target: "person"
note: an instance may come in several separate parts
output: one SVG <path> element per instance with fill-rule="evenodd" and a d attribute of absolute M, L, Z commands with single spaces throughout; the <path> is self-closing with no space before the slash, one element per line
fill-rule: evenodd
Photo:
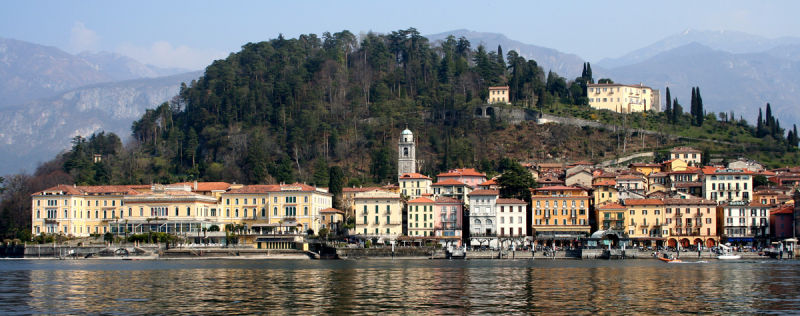
<path fill-rule="evenodd" d="M 698 246 L 697 250 L 698 258 L 702 257 L 701 256 L 701 248 Z"/>

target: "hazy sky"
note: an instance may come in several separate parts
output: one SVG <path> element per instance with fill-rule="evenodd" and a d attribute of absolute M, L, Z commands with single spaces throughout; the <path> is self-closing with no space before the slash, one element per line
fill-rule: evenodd
<path fill-rule="evenodd" d="M 201 69 L 212 60 L 239 50 L 242 44 L 275 38 L 280 32 L 290 38 L 305 33 L 337 32 L 346 29 L 354 33 L 373 31 L 382 33 L 415 26 L 423 35 L 464 28 L 476 31 L 502 33 L 513 39 L 578 55 L 590 61 L 597 61 L 606 57 L 617 57 L 689 28 L 701 30 L 736 30 L 767 37 L 800 36 L 800 20 L 795 16 L 800 10 L 800 1 L 522 1 L 517 2 L 487 1 L 163 1 L 3 1 L 0 5 L 0 36 L 55 46 L 72 53 L 88 50 L 117 52 L 157 66 Z"/>

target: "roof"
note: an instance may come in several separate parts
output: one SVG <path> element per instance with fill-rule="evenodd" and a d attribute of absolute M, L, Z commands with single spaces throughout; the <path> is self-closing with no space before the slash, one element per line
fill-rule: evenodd
<path fill-rule="evenodd" d="M 700 198 L 691 198 L 687 199 L 673 198 L 664 199 L 664 204 L 669 205 L 695 205 L 699 204 L 704 205 L 716 205 L 716 202 Z"/>
<path fill-rule="evenodd" d="M 597 208 L 599 210 L 624 210 L 627 208 L 626 207 L 618 203 L 610 202 L 612 203 L 607 203 Z"/>
<path fill-rule="evenodd" d="M 496 204 L 523 204 L 527 205 L 527 201 L 526 203 L 525 201 L 513 198 L 500 198 L 496 200 Z"/>
<path fill-rule="evenodd" d="M 487 186 L 496 185 L 498 184 L 495 179 L 490 179 L 484 182 L 479 184 L 479 185 L 483 186 Z"/>
<path fill-rule="evenodd" d="M 453 169 L 447 172 L 438 174 L 437 177 L 451 177 L 470 176 L 485 177 L 487 176 L 483 173 L 479 172 L 473 168 L 461 168 L 457 169 Z"/>
<path fill-rule="evenodd" d="M 405 129 L 400 133 L 403 135 L 412 135 L 412 132 L 408 129 L 407 128 Z"/>
<path fill-rule="evenodd" d="M 230 188 L 231 184 L 226 182 L 197 182 L 197 188 L 194 187 L 195 182 L 183 182 L 179 183 L 174 183 L 180 185 L 190 185 L 193 191 L 201 191 L 205 192 L 212 191 L 225 191 Z"/>
<path fill-rule="evenodd" d="M 408 201 L 408 203 L 434 203 L 434 201 L 428 198 L 424 197 L 421 197 Z"/>
<path fill-rule="evenodd" d="M 435 203 L 441 203 L 445 204 L 447 203 L 451 204 L 453 203 L 457 204 L 461 204 L 461 201 L 458 200 L 453 198 L 443 196 L 439 196 L 435 201 Z"/>
<path fill-rule="evenodd" d="M 676 147 L 674 148 L 669 152 L 674 153 L 701 153 L 701 151 L 695 148 L 682 146 L 683 147 Z"/>
<path fill-rule="evenodd" d="M 664 205 L 664 201 L 657 199 L 625 199 L 624 202 L 626 206 L 635 206 L 654 205 Z"/>
<path fill-rule="evenodd" d="M 494 196 L 499 195 L 499 191 L 497 190 L 488 190 L 481 189 L 473 191 L 467 195 L 472 196 L 485 196 L 492 195 Z"/>
<path fill-rule="evenodd" d="M 644 181 L 644 179 L 642 177 L 634 175 L 621 175 L 616 177 L 617 180 L 637 180 Z"/>
<path fill-rule="evenodd" d="M 319 211 L 321 212 L 319 213 L 333 213 L 344 214 L 345 212 L 341 210 L 339 210 L 335 208 L 327 208 Z"/>
<path fill-rule="evenodd" d="M 754 172 L 748 171 L 750 170 L 738 169 L 717 168 L 713 167 L 704 167 L 702 170 L 704 174 L 709 175 L 731 174 L 751 174 Z"/>
<path fill-rule="evenodd" d="M 451 179 L 445 179 L 447 180 L 442 180 L 438 182 L 432 184 L 432 186 L 454 186 L 452 185 L 459 186 L 466 186 L 466 184 L 457 180 Z"/>
<path fill-rule="evenodd" d="M 54 191 L 63 192 L 68 195 L 80 195 L 84 193 L 76 187 L 72 185 L 71 185 L 60 184 L 53 187 L 33 193 L 32 195 L 40 195 L 45 192 L 52 192 Z"/>
<path fill-rule="evenodd" d="M 780 215 L 778 214 L 785 215 L 793 215 L 794 213 L 794 206 L 792 205 L 785 205 L 774 209 L 770 211 L 770 215 Z"/>
<path fill-rule="evenodd" d="M 488 90 L 508 90 L 509 88 L 509 86 L 491 86 L 493 87 L 489 87 Z"/>
<path fill-rule="evenodd" d="M 614 87 L 618 86 L 623 87 L 644 88 L 649 88 L 650 90 L 650 87 L 646 86 L 640 83 L 641 84 L 629 84 L 609 83 L 602 83 L 593 84 L 591 83 L 586 86 L 588 87 Z"/>
<path fill-rule="evenodd" d="M 363 192 L 372 190 L 377 189 L 382 189 L 380 190 L 384 189 L 380 187 L 359 187 L 357 188 L 353 187 L 351 188 L 343 188 L 342 191 L 345 192 Z"/>
<path fill-rule="evenodd" d="M 661 164 L 649 163 L 632 163 L 628 165 L 630 166 L 628 167 L 646 167 L 659 168 L 663 166 Z"/>
<path fill-rule="evenodd" d="M 616 181 L 614 180 L 601 180 L 592 185 L 595 186 L 614 186 L 616 185 Z"/>
<path fill-rule="evenodd" d="M 283 184 L 261 185 L 251 185 L 243 186 L 242 188 L 236 189 L 226 192 L 228 194 L 252 194 L 272 192 L 290 191 L 309 192 L 318 192 L 315 187 L 304 184 L 298 183 L 292 184 Z"/>
<path fill-rule="evenodd" d="M 564 164 L 560 163 L 541 163 L 537 165 L 540 168 L 564 168 Z"/>
<path fill-rule="evenodd" d="M 403 179 L 424 179 L 431 180 L 431 178 L 427 176 L 423 175 L 419 173 L 404 173 L 398 178 Z"/>
<path fill-rule="evenodd" d="M 82 191 L 86 194 L 99 193 L 112 193 L 135 194 L 139 193 L 134 190 L 134 187 L 140 187 L 142 186 L 124 185 L 103 185 L 99 186 L 78 186 L 77 188 Z M 144 185 L 144 188 L 149 188 L 151 185 Z"/>

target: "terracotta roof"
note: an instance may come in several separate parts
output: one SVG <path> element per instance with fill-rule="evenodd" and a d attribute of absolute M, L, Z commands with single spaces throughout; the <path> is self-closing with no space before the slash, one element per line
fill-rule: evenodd
<path fill-rule="evenodd" d="M 450 170 L 447 172 L 438 174 L 437 177 L 451 177 L 470 176 L 485 177 L 487 176 L 483 173 L 477 171 L 473 168 L 460 168 L 458 169 L 454 169 Z"/>
<path fill-rule="evenodd" d="M 376 189 L 382 189 L 380 190 L 384 189 L 380 187 L 361 187 L 357 188 L 342 188 L 343 192 L 361 192 L 370 191 Z"/>
<path fill-rule="evenodd" d="M 644 181 L 644 179 L 642 177 L 634 175 L 621 175 L 616 177 L 617 180 L 639 180 Z"/>
<path fill-rule="evenodd" d="M 694 170 L 686 169 L 688 170 L 680 171 L 674 171 L 668 172 L 669 175 L 674 174 L 695 174 L 699 173 L 695 170 Z"/>
<path fill-rule="evenodd" d="M 194 186 L 194 182 L 183 182 L 174 184 L 181 185 L 189 185 L 192 189 L 194 191 L 208 192 L 213 191 L 225 191 L 230 188 L 231 184 L 226 182 L 197 182 L 197 190 Z"/>
<path fill-rule="evenodd" d="M 478 185 L 484 186 L 497 185 L 498 183 L 494 180 L 496 179 L 490 179 Z"/>
<path fill-rule="evenodd" d="M 626 206 L 633 206 L 652 205 L 664 205 L 664 201 L 657 199 L 625 199 L 624 202 Z"/>
<path fill-rule="evenodd" d="M 319 213 L 334 213 L 343 214 L 346 212 L 337 209 L 335 208 L 327 208 L 319 211 L 321 212 Z"/>
<path fill-rule="evenodd" d="M 616 185 L 616 181 L 614 180 L 601 180 L 592 185 L 595 186 L 614 186 Z"/>
<path fill-rule="evenodd" d="M 492 86 L 494 87 L 489 87 L 488 90 L 508 90 L 509 88 L 509 86 Z"/>
<path fill-rule="evenodd" d="M 226 194 L 261 194 L 271 192 L 275 192 L 280 190 L 280 185 L 246 185 L 241 188 L 228 191 Z"/>
<path fill-rule="evenodd" d="M 457 180 L 451 179 L 446 179 L 432 184 L 432 186 L 454 186 L 452 185 L 459 186 L 466 186 L 466 184 Z"/>
<path fill-rule="evenodd" d="M 498 198 L 496 202 L 496 204 L 528 204 L 525 201 L 513 198 Z"/>
<path fill-rule="evenodd" d="M 456 203 L 460 204 L 462 202 L 458 200 L 453 198 L 443 196 L 439 196 L 435 201 L 435 203 L 444 203 L 442 204 L 449 203 Z"/>
<path fill-rule="evenodd" d="M 118 193 L 134 195 L 139 193 L 134 190 L 133 186 L 127 185 L 102 185 L 100 186 L 78 186 L 77 188 L 82 191 L 86 194 L 90 194 L 94 193 L 98 194 L 107 193 Z M 150 187 L 149 185 L 146 187 Z"/>
<path fill-rule="evenodd" d="M 685 188 L 698 187 L 702 187 L 702 183 L 698 182 L 677 182 L 673 184 L 675 185 L 674 186 L 678 188 Z"/>
<path fill-rule="evenodd" d="M 499 195 L 499 191 L 497 190 L 488 190 L 481 189 L 473 191 L 467 195 L 472 196 L 478 196 L 495 195 Z"/>
<path fill-rule="evenodd" d="M 563 164 L 559 163 L 542 163 L 538 164 L 539 169 L 540 168 L 563 168 L 564 166 Z"/>
<path fill-rule="evenodd" d="M 664 172 L 654 172 L 647 176 L 650 177 L 666 177 L 668 174 Z"/>
<path fill-rule="evenodd" d="M 81 195 L 84 193 L 76 187 L 72 185 L 71 185 L 60 184 L 53 187 L 33 193 L 32 195 L 40 195 L 44 192 L 50 192 L 55 191 L 64 192 L 69 195 Z"/>
<path fill-rule="evenodd" d="M 661 164 L 649 163 L 632 163 L 628 166 L 631 167 L 653 167 L 653 168 L 657 167 L 661 167 Z"/>
<path fill-rule="evenodd" d="M 704 174 L 711 175 L 718 174 L 716 175 L 723 174 L 753 174 L 753 172 L 748 170 L 738 169 L 715 168 L 713 167 L 706 167 L 702 169 L 702 170 Z"/>
<path fill-rule="evenodd" d="M 604 204 L 596 209 L 600 210 L 624 210 L 627 208 L 626 207 L 618 203 L 611 202 L 609 203 Z"/>
<path fill-rule="evenodd" d="M 400 176 L 400 179 L 424 179 L 431 180 L 431 178 L 421 174 L 417 173 L 405 173 Z"/>
<path fill-rule="evenodd" d="M 576 161 L 578 162 L 571 163 L 570 166 L 588 165 L 594 165 L 594 164 L 588 161 Z"/>
<path fill-rule="evenodd" d="M 699 198 L 682 199 L 678 198 L 671 198 L 667 199 L 664 199 L 664 204 L 669 205 L 694 205 L 698 204 L 707 205 L 716 205 L 716 202 Z"/>
<path fill-rule="evenodd" d="M 770 215 L 774 215 L 783 214 L 793 215 L 794 213 L 794 206 L 792 205 L 785 205 L 774 209 L 770 211 Z"/>
<path fill-rule="evenodd" d="M 428 198 L 424 197 L 421 197 L 408 201 L 408 203 L 434 203 L 434 201 Z"/>

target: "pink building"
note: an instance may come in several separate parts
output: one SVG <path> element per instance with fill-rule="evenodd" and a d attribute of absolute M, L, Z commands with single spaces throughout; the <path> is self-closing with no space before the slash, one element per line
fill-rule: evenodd
<path fill-rule="evenodd" d="M 440 183 L 445 180 L 455 180 L 466 184 L 472 188 L 477 188 L 481 184 L 487 181 L 486 175 L 483 173 L 477 171 L 473 168 L 462 168 L 458 169 L 452 169 L 445 173 L 441 173 L 437 175 L 437 179 Z"/>
<path fill-rule="evenodd" d="M 434 209 L 434 235 L 441 238 L 443 242 L 451 242 L 457 246 L 461 246 L 463 204 L 458 200 L 447 197 L 440 197 L 435 200 Z"/>

